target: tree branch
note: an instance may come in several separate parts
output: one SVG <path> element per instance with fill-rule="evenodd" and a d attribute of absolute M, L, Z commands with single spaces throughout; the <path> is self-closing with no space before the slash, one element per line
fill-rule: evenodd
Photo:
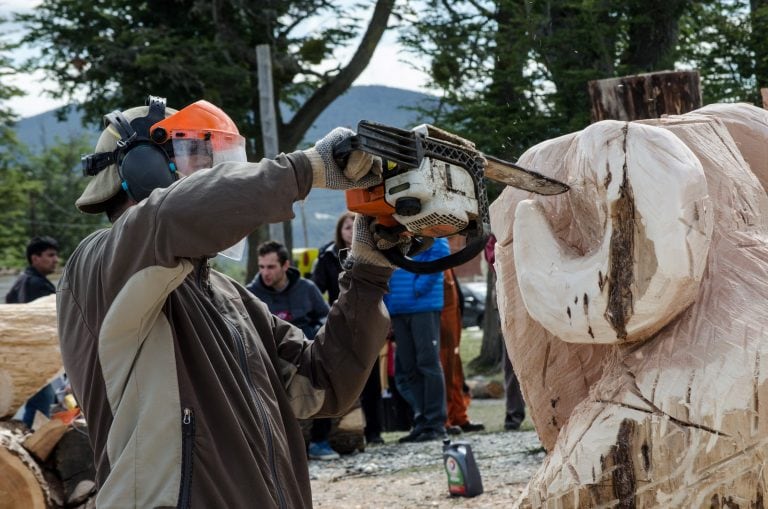
<path fill-rule="evenodd" d="M 387 28 L 387 21 L 394 7 L 395 0 L 378 0 L 366 31 L 354 55 L 348 64 L 332 79 L 315 91 L 296 113 L 292 119 L 279 134 L 281 150 L 288 151 L 296 148 L 306 132 L 323 110 L 340 95 L 346 91 L 367 66 L 384 32 Z"/>

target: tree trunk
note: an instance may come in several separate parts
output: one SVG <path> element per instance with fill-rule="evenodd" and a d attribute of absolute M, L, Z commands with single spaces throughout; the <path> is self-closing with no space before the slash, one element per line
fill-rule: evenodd
<path fill-rule="evenodd" d="M 492 373 L 501 370 L 501 362 L 505 353 L 503 346 L 503 339 L 498 308 L 496 298 L 495 279 L 495 275 L 492 270 L 488 270 L 487 279 L 488 289 L 486 293 L 485 311 L 483 321 L 483 337 L 480 351 L 477 357 L 471 360 L 467 366 L 475 373 Z"/>
<path fill-rule="evenodd" d="M 659 72 L 599 80 L 589 81 L 588 87 L 591 104 L 591 118 L 593 122 L 609 119 L 626 121 L 655 118 L 659 118 L 663 115 L 684 114 L 702 106 L 702 95 L 698 71 L 664 71 Z"/>
<path fill-rule="evenodd" d="M 58 374 L 62 369 L 58 338 L 55 303 L 55 296 L 51 295 L 26 304 L 0 304 L 0 418 L 11 417 L 24 402 Z"/>
<path fill-rule="evenodd" d="M 754 71 L 757 88 L 760 89 L 768 86 L 768 44 L 766 44 L 765 34 L 768 27 L 768 0 L 750 0 L 750 8 L 751 38 L 750 45 L 754 55 L 755 66 Z"/>

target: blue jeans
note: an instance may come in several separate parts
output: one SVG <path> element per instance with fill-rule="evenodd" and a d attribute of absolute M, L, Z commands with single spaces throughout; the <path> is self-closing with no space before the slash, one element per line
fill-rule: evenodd
<path fill-rule="evenodd" d="M 440 336 L 440 311 L 392 315 L 392 325 L 396 344 L 395 367 L 395 382 L 398 390 L 414 411 L 414 432 L 433 430 L 441 433 L 445 432 L 446 412 L 446 399 L 444 379 L 439 356 Z"/>
<path fill-rule="evenodd" d="M 51 384 L 48 384 L 37 393 L 28 399 L 25 405 L 22 421 L 31 429 L 36 411 L 43 413 L 46 417 L 50 417 L 50 408 L 57 401 L 56 394 Z"/>

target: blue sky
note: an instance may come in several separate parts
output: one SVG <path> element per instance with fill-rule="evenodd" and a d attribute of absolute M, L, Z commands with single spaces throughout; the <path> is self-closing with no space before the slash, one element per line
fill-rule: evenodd
<path fill-rule="evenodd" d="M 382 41 L 377 48 L 369 65 L 356 81 L 354 85 L 369 85 L 376 84 L 418 91 L 430 92 L 425 86 L 426 76 L 404 61 L 414 61 L 414 56 L 404 53 L 397 42 L 396 33 L 389 31 L 384 36 Z M 17 76 L 7 81 L 18 86 L 27 92 L 27 96 L 8 102 L 12 109 L 21 117 L 26 117 L 47 111 L 62 105 L 62 101 L 52 99 L 43 93 L 46 87 L 52 88 L 52 84 L 46 81 L 42 72 Z M 31 10 L 40 0 L 0 0 L 0 16 L 7 17 L 11 12 Z M 347 60 L 351 57 L 351 53 L 336 55 L 339 60 Z M 21 51 L 16 56 L 23 57 L 25 53 Z M 397 77 L 396 81 L 392 80 L 393 75 Z"/>

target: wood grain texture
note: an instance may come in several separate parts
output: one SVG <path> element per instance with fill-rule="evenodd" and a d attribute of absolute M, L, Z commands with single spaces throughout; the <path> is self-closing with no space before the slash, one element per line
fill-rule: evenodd
<path fill-rule="evenodd" d="M 763 507 L 768 489 L 768 408 L 768 249 L 768 197 L 766 191 L 768 159 L 760 156 L 768 140 L 768 112 L 746 105 L 723 105 L 680 116 L 642 122 L 670 131 L 695 154 L 704 169 L 714 222 L 711 244 L 698 293 L 693 303 L 651 337 L 635 343 L 606 346 L 566 344 L 547 332 L 529 317 L 517 288 L 512 243 L 524 240 L 511 238 L 512 207 L 526 195 L 507 189 L 492 207 L 492 225 L 499 240 L 496 253 L 499 301 L 507 345 L 536 427 L 549 454 L 517 503 L 518 507 Z M 544 204 L 550 224 L 559 241 L 585 253 L 600 234 L 599 212 L 589 210 L 590 193 L 574 187 L 567 195 Z M 556 164 L 572 135 L 540 145 L 531 161 L 546 162 L 556 178 L 567 174 L 567 165 Z M 586 213 L 573 215 L 573 207 L 583 206 Z"/>
<path fill-rule="evenodd" d="M 0 418 L 12 416 L 26 400 L 62 371 L 62 364 L 59 347 L 56 317 L 55 294 L 26 304 L 0 304 Z"/>

